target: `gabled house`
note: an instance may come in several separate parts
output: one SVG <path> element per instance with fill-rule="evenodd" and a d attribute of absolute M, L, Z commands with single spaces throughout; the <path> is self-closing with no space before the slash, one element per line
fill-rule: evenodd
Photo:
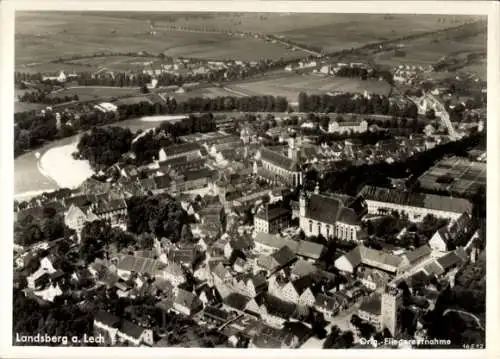
<path fill-rule="evenodd" d="M 117 199 L 109 198 L 101 198 L 96 202 L 91 205 L 90 209 L 95 215 L 99 220 L 104 220 L 108 221 L 113 225 L 124 223 L 126 221 L 127 213 L 127 205 L 126 201 L 122 198 Z"/>
<path fill-rule="evenodd" d="M 71 204 L 69 208 L 66 212 L 64 216 L 64 220 L 65 224 L 68 228 L 73 229 L 77 234 L 79 240 L 80 238 L 82 230 L 87 223 L 95 221 L 100 219 L 93 213 L 91 212 L 86 213 L 79 207 L 73 204 Z"/>
<path fill-rule="evenodd" d="M 319 259 L 322 254 L 323 254 L 325 250 L 325 246 L 322 245 L 314 242 L 304 240 L 300 240 L 296 249 L 296 252 L 297 256 L 303 257 L 307 259 L 315 260 Z"/>
<path fill-rule="evenodd" d="M 401 264 L 405 267 L 412 267 L 421 262 L 427 259 L 431 256 L 432 252 L 432 250 L 430 246 L 426 244 L 422 246 L 411 251 L 405 252 L 402 256 L 403 260 L 403 264 Z"/>
<path fill-rule="evenodd" d="M 308 276 L 318 271 L 318 269 L 315 265 L 310 262 L 300 258 L 292 265 L 290 275 L 291 280 L 293 280 Z"/>
<path fill-rule="evenodd" d="M 264 322 L 269 325 L 276 328 L 281 328 L 285 322 L 290 321 L 290 319 L 294 318 L 298 315 L 297 308 L 296 304 L 282 300 L 269 294 L 265 294 L 260 300 L 259 313 Z"/>
<path fill-rule="evenodd" d="M 127 320 L 121 319 L 105 311 L 99 311 L 94 318 L 94 330 L 96 333 L 103 334 L 108 345 L 117 345 L 126 343 L 132 346 L 153 346 L 153 333 L 151 329 L 145 329 Z"/>
<path fill-rule="evenodd" d="M 335 267 L 341 271 L 346 272 L 353 273 L 360 264 L 373 268 L 377 268 L 387 272 L 395 274 L 399 273 L 402 269 L 404 262 L 401 257 L 377 250 L 366 247 L 367 246 L 360 245 L 355 248 L 345 255 L 338 258 L 335 262 Z"/>
<path fill-rule="evenodd" d="M 280 249 L 272 254 L 268 255 L 260 256 L 257 260 L 257 265 L 269 273 L 273 273 L 286 266 L 292 263 L 296 258 L 295 253 L 287 246 Z"/>
<path fill-rule="evenodd" d="M 284 301 L 297 304 L 303 306 L 312 307 L 315 302 L 315 296 L 313 292 L 314 281 L 311 276 L 306 276 L 295 280 L 282 283 L 277 282 L 274 276 L 269 281 L 268 293 Z"/>
<path fill-rule="evenodd" d="M 160 163 L 169 160 L 180 157 L 184 157 L 188 160 L 201 157 L 201 145 L 194 143 L 187 143 L 182 143 L 184 144 L 173 145 L 160 149 L 158 157 Z"/>
<path fill-rule="evenodd" d="M 459 237 L 466 236 L 471 232 L 471 217 L 469 213 L 463 213 L 460 217 L 455 220 L 450 222 L 447 226 L 443 226 L 436 231 L 429 241 L 429 245 L 432 249 L 437 251 L 444 252 L 451 250 L 453 246 L 463 244 L 461 243 L 455 243 Z"/>
<path fill-rule="evenodd" d="M 335 297 L 328 296 L 324 294 L 320 293 L 316 297 L 315 303 L 314 304 L 314 308 L 321 313 L 323 313 L 326 319 L 328 320 L 334 317 L 338 312 L 340 308 L 339 304 Z"/>
<path fill-rule="evenodd" d="M 195 294 L 180 288 L 174 288 L 173 310 L 179 313 L 187 316 L 191 316 L 197 313 L 203 309 L 203 304 L 201 300 Z"/>
<path fill-rule="evenodd" d="M 286 246 L 294 250 L 297 246 L 298 242 L 293 240 L 287 239 L 280 236 L 261 232 L 256 234 L 254 239 L 255 249 L 258 252 L 267 253 L 271 253 L 276 251 Z"/>

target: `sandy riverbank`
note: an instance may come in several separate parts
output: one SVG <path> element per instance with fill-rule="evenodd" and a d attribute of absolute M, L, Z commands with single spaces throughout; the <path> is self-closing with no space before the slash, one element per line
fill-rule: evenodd
<path fill-rule="evenodd" d="M 44 193 L 49 193 L 54 191 L 57 189 L 50 189 L 46 190 L 41 190 L 29 191 L 17 194 L 14 195 L 14 200 L 21 201 L 28 201 L 32 198 L 40 195 Z"/>
<path fill-rule="evenodd" d="M 87 160 L 75 160 L 71 154 L 77 151 L 76 143 L 72 144 L 53 148 L 44 153 L 38 164 L 39 170 L 43 175 L 50 178 L 57 183 L 60 188 L 76 188 L 94 173 Z"/>
<path fill-rule="evenodd" d="M 183 115 L 167 115 L 165 116 L 151 116 L 143 117 L 142 116 L 141 121 L 146 122 L 174 122 L 182 120 L 188 117 L 189 116 Z"/>

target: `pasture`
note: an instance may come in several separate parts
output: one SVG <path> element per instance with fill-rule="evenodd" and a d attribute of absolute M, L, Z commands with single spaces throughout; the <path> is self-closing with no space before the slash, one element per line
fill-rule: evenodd
<path fill-rule="evenodd" d="M 371 93 L 377 93 L 387 95 L 390 91 L 390 86 L 386 81 L 370 80 L 365 81 L 358 79 L 351 78 L 331 77 L 316 75 L 297 75 L 280 78 L 276 78 L 236 84 L 228 86 L 229 89 L 239 93 L 249 95 L 270 95 L 287 97 L 288 101 L 292 102 L 297 101 L 298 93 L 305 92 L 309 94 L 324 94 L 337 91 L 356 93 L 363 93 L 365 90 Z"/>
<path fill-rule="evenodd" d="M 250 38 L 236 38 L 223 33 L 175 31 L 164 31 L 158 30 L 155 36 L 149 34 L 150 27 L 147 21 L 130 18 L 108 16 L 92 13 L 50 12 L 41 14 L 26 12 L 16 12 L 15 61 L 17 66 L 39 62 L 45 62 L 74 55 L 91 54 L 109 51 L 120 52 L 132 52 L 147 51 L 156 54 L 162 52 L 168 55 L 205 58 L 210 59 L 224 59 L 228 58 L 249 61 L 263 58 L 300 57 L 300 51 L 294 52 L 278 44 L 267 43 L 261 40 Z"/>
<path fill-rule="evenodd" d="M 90 100 L 103 101 L 108 100 L 112 98 L 116 98 L 136 95 L 140 95 L 139 88 L 135 87 L 117 87 L 81 86 L 67 88 L 53 93 L 50 95 L 53 96 L 60 97 L 78 95 L 80 101 L 92 101 Z"/>

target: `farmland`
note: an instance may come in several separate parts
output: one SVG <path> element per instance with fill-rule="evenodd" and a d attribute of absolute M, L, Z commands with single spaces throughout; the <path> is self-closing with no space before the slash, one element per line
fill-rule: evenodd
<path fill-rule="evenodd" d="M 472 53 L 479 53 L 486 52 L 486 38 L 485 33 L 464 38 L 456 39 L 443 36 L 431 36 L 417 39 L 401 43 L 405 46 L 402 50 L 405 55 L 401 57 L 396 57 L 394 51 L 384 52 L 380 53 L 375 56 L 375 61 L 380 64 L 385 65 L 396 65 L 402 63 L 425 65 L 437 63 L 442 57 L 449 56 L 466 55 Z"/>
<path fill-rule="evenodd" d="M 372 93 L 378 93 L 387 95 L 390 91 L 390 86 L 387 82 L 375 80 L 363 80 L 351 78 L 343 78 L 327 77 L 319 75 L 297 75 L 269 80 L 264 80 L 234 84 L 227 87 L 236 92 L 249 95 L 261 94 L 266 95 L 285 96 L 291 102 L 297 102 L 298 92 L 304 92 L 311 94 L 322 94 L 337 91 L 342 91 L 356 93 L 362 93 L 366 90 Z"/>
<path fill-rule="evenodd" d="M 292 41 L 321 48 L 325 51 L 329 52 L 352 48 L 365 45 L 371 43 L 403 37 L 409 35 L 443 29 L 448 27 L 457 26 L 473 18 L 471 17 L 447 16 L 429 15 L 425 16 L 409 15 L 384 15 L 332 14 L 331 15 L 331 22 L 327 24 L 311 23 L 312 26 L 305 28 L 294 27 L 293 30 L 282 32 L 279 34 Z M 445 18 L 444 22 L 439 20 Z"/>
<path fill-rule="evenodd" d="M 114 17 L 90 14 L 49 12 L 43 15 L 26 12 L 16 14 L 16 32 L 15 41 L 16 51 L 15 58 L 17 66 L 39 62 L 44 62 L 76 55 L 100 53 L 111 49 L 115 52 L 131 52 L 148 51 L 156 54 L 162 52 L 168 55 L 197 57 L 211 59 L 222 59 L 231 58 L 249 61 L 264 58 L 297 57 L 301 56 L 300 51 L 287 50 L 282 45 L 269 43 L 254 38 L 235 38 L 222 33 L 170 31 L 159 31 L 155 36 L 148 34 L 149 26 L 145 21 L 132 18 Z"/>
<path fill-rule="evenodd" d="M 133 87 L 106 87 L 89 86 L 85 87 L 75 87 L 67 88 L 52 94 L 54 96 L 60 97 L 78 95 L 80 101 L 102 100 L 103 101 L 115 97 L 131 96 L 139 94 L 139 88 Z"/>
<path fill-rule="evenodd" d="M 182 27 L 203 28 L 219 31 L 225 30 L 280 34 L 291 40 L 311 45 L 313 40 L 320 44 L 328 44 L 334 38 L 346 38 L 346 42 L 350 41 L 349 37 L 365 37 L 365 42 L 380 39 L 403 36 L 413 33 L 430 31 L 458 25 L 476 17 L 470 16 L 429 15 L 424 16 L 412 15 L 355 14 L 323 13 L 200 13 L 183 13 L 176 14 L 143 12 L 130 14 L 126 13 L 109 12 L 100 14 L 100 16 L 119 18 L 131 18 L 144 23 L 152 21 L 160 32 L 164 27 L 173 25 Z"/>

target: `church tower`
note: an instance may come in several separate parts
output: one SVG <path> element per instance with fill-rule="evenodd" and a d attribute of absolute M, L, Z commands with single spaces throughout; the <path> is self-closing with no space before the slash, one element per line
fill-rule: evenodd
<path fill-rule="evenodd" d="M 401 323 L 400 312 L 402 307 L 403 301 L 403 293 L 401 289 L 391 286 L 387 286 L 382 294 L 381 303 L 381 316 L 382 328 L 387 328 L 393 337 L 399 334 L 401 327 Z"/>
<path fill-rule="evenodd" d="M 300 218 L 304 218 L 306 213 L 306 196 L 304 191 L 302 191 L 300 192 L 299 203 L 299 214 Z"/>
<path fill-rule="evenodd" d="M 300 141 L 297 140 L 296 135 L 295 133 L 294 133 L 290 135 L 288 142 L 288 152 L 287 157 L 294 161 L 298 161 L 299 159 L 300 145 Z"/>

